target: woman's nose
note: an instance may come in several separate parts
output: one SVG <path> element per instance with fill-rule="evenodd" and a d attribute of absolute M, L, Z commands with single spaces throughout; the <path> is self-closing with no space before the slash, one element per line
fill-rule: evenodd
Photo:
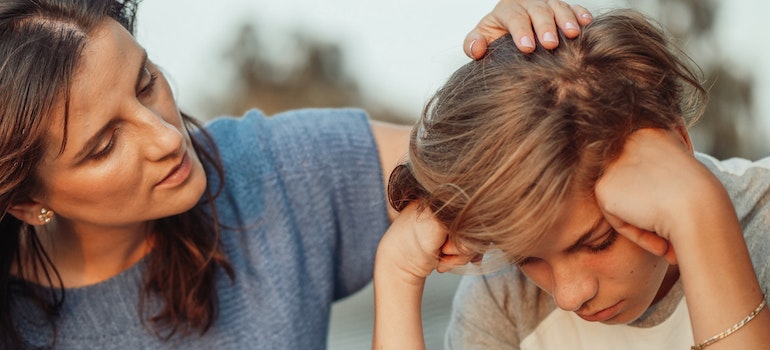
<path fill-rule="evenodd" d="M 143 123 L 143 128 L 142 132 L 148 137 L 145 142 L 146 150 L 145 148 L 146 156 L 151 160 L 160 160 L 166 157 L 176 155 L 183 146 L 184 140 L 183 130 L 181 131 L 173 124 L 168 122 L 162 117 L 157 115 L 149 109 L 145 109 L 142 117 Z"/>

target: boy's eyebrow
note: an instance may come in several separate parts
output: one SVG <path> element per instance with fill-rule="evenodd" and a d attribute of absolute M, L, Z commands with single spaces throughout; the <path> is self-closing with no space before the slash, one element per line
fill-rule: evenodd
<path fill-rule="evenodd" d="M 603 221 L 603 216 L 599 216 L 590 228 L 572 245 L 566 249 L 566 252 L 573 252 L 579 249 L 581 245 L 582 245 L 591 238 L 592 235 L 598 230 L 601 225 Z"/>

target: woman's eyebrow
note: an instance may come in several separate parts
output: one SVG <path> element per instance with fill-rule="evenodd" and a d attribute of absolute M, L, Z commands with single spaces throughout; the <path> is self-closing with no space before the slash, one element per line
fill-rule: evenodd
<path fill-rule="evenodd" d="M 599 229 L 603 221 L 603 217 L 600 215 L 590 228 L 582 235 L 578 239 L 576 242 L 565 250 L 567 252 L 573 252 L 579 249 L 581 245 L 582 245 L 592 237 L 595 232 Z"/>

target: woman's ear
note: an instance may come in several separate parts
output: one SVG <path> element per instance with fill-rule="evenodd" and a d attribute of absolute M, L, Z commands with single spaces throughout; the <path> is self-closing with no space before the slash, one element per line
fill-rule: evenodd
<path fill-rule="evenodd" d="M 54 212 L 40 203 L 33 201 L 29 201 L 27 202 L 19 203 L 12 206 L 8 212 L 9 213 L 18 219 L 30 225 L 34 226 L 43 225 L 49 223 L 54 216 Z"/>

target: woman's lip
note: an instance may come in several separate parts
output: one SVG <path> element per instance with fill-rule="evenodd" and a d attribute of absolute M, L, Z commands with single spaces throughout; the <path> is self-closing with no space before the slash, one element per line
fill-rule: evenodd
<path fill-rule="evenodd" d="M 595 313 L 588 315 L 577 314 L 577 315 L 587 321 L 594 322 L 603 322 L 615 317 L 618 313 L 621 303 L 620 301 L 612 306 L 601 310 Z"/>
<path fill-rule="evenodd" d="M 155 187 L 173 187 L 177 186 L 185 181 L 189 176 L 191 172 L 192 166 L 189 155 L 185 153 L 180 163 L 171 170 L 168 175 L 155 185 Z"/>

